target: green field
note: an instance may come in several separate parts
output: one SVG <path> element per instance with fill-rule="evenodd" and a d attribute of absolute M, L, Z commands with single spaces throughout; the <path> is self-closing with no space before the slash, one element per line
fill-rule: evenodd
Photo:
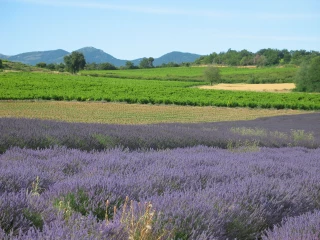
<path fill-rule="evenodd" d="M 123 70 L 106 70 L 108 71 L 99 70 L 81 71 L 80 74 L 86 76 L 91 75 L 89 76 L 104 77 L 137 79 L 152 80 L 196 81 L 204 81 L 203 74 L 205 67 L 173 67 L 171 68 L 157 68 L 145 69 Z M 274 67 L 270 68 L 248 68 L 226 67 L 220 67 L 223 82 L 228 83 L 292 83 L 297 70 L 295 67 L 279 68 Z"/>
<path fill-rule="evenodd" d="M 19 100 L 28 99 L 63 100 L 69 101 L 73 100 L 82 101 L 96 101 L 121 102 L 147 104 L 167 104 L 199 106 L 238 107 L 287 109 L 320 110 L 320 94 L 294 93 L 241 92 L 237 91 L 203 90 L 193 87 L 202 84 L 198 82 L 167 81 L 128 79 L 82 76 L 58 74 L 38 73 L 12 72 L 10 73 L 0 73 L 0 99 L 4 100 L 13 99 Z"/>

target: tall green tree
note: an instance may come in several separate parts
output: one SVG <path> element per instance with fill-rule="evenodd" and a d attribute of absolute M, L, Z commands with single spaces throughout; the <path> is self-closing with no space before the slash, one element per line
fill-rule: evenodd
<path fill-rule="evenodd" d="M 134 63 L 130 61 L 126 61 L 125 65 L 125 69 L 134 69 L 135 68 Z"/>
<path fill-rule="evenodd" d="M 0 58 L 0 69 L 4 68 L 3 67 L 2 60 Z"/>
<path fill-rule="evenodd" d="M 309 64 L 306 62 L 302 63 L 298 72 L 297 73 L 295 80 L 296 88 L 297 91 L 312 92 L 320 92 L 320 56 L 319 56 L 312 59 Z"/>
<path fill-rule="evenodd" d="M 225 61 L 227 65 L 235 66 L 239 65 L 242 57 L 241 56 L 236 50 L 228 49 L 228 50 L 225 54 L 225 56 L 224 56 L 226 60 Z"/>
<path fill-rule="evenodd" d="M 75 51 L 71 53 L 71 54 L 64 57 L 64 62 L 66 66 L 67 71 L 73 74 L 77 73 L 80 70 L 84 69 L 84 68 L 86 64 L 85 58 L 83 54 L 84 53 L 82 53 Z"/>
<path fill-rule="evenodd" d="M 241 67 L 242 66 L 253 65 L 253 57 L 251 56 L 246 56 L 242 57 L 242 58 L 240 62 Z"/>
<path fill-rule="evenodd" d="M 286 64 L 290 63 L 291 59 L 291 55 L 289 51 L 287 49 L 283 49 L 282 51 L 281 49 L 280 56 L 280 63 L 282 63 Z"/>
<path fill-rule="evenodd" d="M 204 77 L 206 81 L 210 82 L 211 85 L 221 83 L 221 78 L 220 69 L 218 67 L 214 66 L 208 66 L 204 71 Z"/>
<path fill-rule="evenodd" d="M 151 57 L 147 58 L 146 57 L 144 58 L 140 61 L 139 67 L 142 68 L 150 68 L 154 67 L 153 64 L 154 58 Z"/>
<path fill-rule="evenodd" d="M 274 65 L 279 64 L 280 58 L 280 51 L 276 49 L 273 49 L 269 48 L 267 49 L 262 49 L 257 52 L 258 55 L 261 55 L 265 57 L 266 58 L 266 62 L 265 65 Z"/>
<path fill-rule="evenodd" d="M 256 66 L 262 67 L 266 65 L 267 60 L 265 56 L 261 55 L 256 55 L 253 60 L 253 64 L 258 65 Z"/>
<path fill-rule="evenodd" d="M 148 60 L 149 67 L 155 67 L 153 66 L 154 58 L 153 57 L 149 57 Z"/>

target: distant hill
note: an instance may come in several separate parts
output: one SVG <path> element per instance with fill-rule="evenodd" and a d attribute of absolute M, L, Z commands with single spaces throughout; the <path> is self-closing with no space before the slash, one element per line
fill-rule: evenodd
<path fill-rule="evenodd" d="M 58 63 L 63 62 L 63 57 L 68 54 L 70 53 L 66 51 L 61 49 L 57 49 L 59 50 L 43 51 L 29 52 L 16 55 L 8 57 L 7 59 L 14 62 L 20 62 L 31 65 L 35 65 L 40 62 L 44 62 L 48 64 L 51 63 Z"/>
<path fill-rule="evenodd" d="M 12 56 L 8 56 L 0 54 L 0 58 L 6 59 L 15 62 L 20 62 L 25 64 L 34 65 L 40 62 L 51 63 L 59 63 L 63 62 L 63 57 L 71 53 L 61 49 L 56 50 L 46 51 L 40 51 L 23 53 L 16 55 Z M 118 59 L 103 51 L 99 49 L 92 47 L 86 47 L 76 50 L 84 54 L 87 63 L 102 63 L 107 62 L 112 64 L 117 67 L 124 66 L 127 60 Z M 173 51 L 175 52 L 168 53 L 154 60 L 154 66 L 158 66 L 164 63 L 174 62 L 175 63 L 189 62 L 193 62 L 202 55 Z M 134 63 L 134 65 L 138 66 L 142 58 L 138 58 L 140 59 L 129 60 Z"/>
<path fill-rule="evenodd" d="M 126 62 L 126 60 L 121 60 L 116 58 L 109 54 L 108 54 L 101 50 L 93 47 L 87 47 L 76 50 L 77 51 L 83 53 L 85 57 L 86 61 L 86 62 L 91 63 L 95 62 L 96 63 L 103 63 L 107 62 L 112 64 L 116 66 L 124 66 Z"/>
<path fill-rule="evenodd" d="M 183 62 L 193 62 L 198 58 L 201 56 L 201 55 L 189 53 L 186 53 L 175 51 L 168 53 L 154 60 L 154 66 L 158 66 L 164 63 L 174 62 L 179 64 Z"/>
<path fill-rule="evenodd" d="M 1 54 L 0 55 L 0 59 L 6 59 L 10 56 L 8 56 Z"/>

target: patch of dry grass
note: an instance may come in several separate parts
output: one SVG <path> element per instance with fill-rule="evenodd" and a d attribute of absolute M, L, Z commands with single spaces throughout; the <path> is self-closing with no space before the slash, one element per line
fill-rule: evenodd
<path fill-rule="evenodd" d="M 90 102 L 76 102 L 54 101 L 0 101 L 0 117 L 28 118 L 32 118 L 73 122 L 101 123 L 116 124 L 141 124 L 164 123 L 172 123 L 176 122 L 185 123 L 208 122 L 250 120 L 262 117 L 268 117 L 282 115 L 288 115 L 305 113 L 305 111 L 295 110 L 254 109 L 245 108 L 203 107 L 180 106 L 172 105 L 146 105 L 118 103 Z"/>
<path fill-rule="evenodd" d="M 125 226 L 123 227 L 128 234 L 128 240 L 160 240 L 169 239 L 173 232 L 166 231 L 165 228 L 161 229 L 157 233 L 153 231 L 153 225 L 156 221 L 159 214 L 152 206 L 151 202 L 146 202 L 144 205 L 138 202 L 138 209 L 135 208 L 133 200 L 129 201 L 129 197 L 127 196 L 124 203 L 122 207 L 122 212 L 120 218 L 120 223 Z M 111 223 L 110 222 L 107 211 L 106 210 L 105 218 L 107 224 Z M 113 216 L 117 216 L 118 210 L 114 205 L 114 212 Z M 109 206 L 109 202 L 107 199 L 106 204 L 106 208 L 107 210 Z"/>
<path fill-rule="evenodd" d="M 279 83 L 275 84 L 219 84 L 212 86 L 201 86 L 198 88 L 203 89 L 207 89 L 224 90 L 251 91 L 255 91 L 274 92 L 291 92 L 291 90 L 295 88 L 295 84 L 293 83 Z"/>

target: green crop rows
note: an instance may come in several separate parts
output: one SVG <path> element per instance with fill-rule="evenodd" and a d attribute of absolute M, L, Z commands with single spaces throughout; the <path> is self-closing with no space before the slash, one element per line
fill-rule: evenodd
<path fill-rule="evenodd" d="M 255 92 L 226 91 L 212 90 L 204 90 L 193 87 L 201 84 L 198 82 L 166 81 L 127 79 L 99 77 L 75 76 L 70 75 L 39 73 L 0 73 L 0 99 L 30 99 L 63 100 L 94 101 L 106 101 L 151 104 L 170 104 L 200 106 L 217 106 L 240 107 L 254 107 L 284 109 L 282 108 L 313 110 L 320 109 L 320 94 L 294 93 L 277 93 Z"/>
<path fill-rule="evenodd" d="M 80 75 L 88 76 L 120 78 L 140 79 L 149 80 L 159 80 L 192 81 L 203 81 L 203 74 L 205 67 L 177 67 L 173 68 L 157 68 L 145 69 L 123 70 L 118 70 L 98 71 L 100 70 L 81 71 Z M 221 74 L 223 82 L 228 83 L 292 83 L 297 70 L 298 69 L 293 67 L 281 68 L 248 68 L 226 67 L 221 67 Z"/>

